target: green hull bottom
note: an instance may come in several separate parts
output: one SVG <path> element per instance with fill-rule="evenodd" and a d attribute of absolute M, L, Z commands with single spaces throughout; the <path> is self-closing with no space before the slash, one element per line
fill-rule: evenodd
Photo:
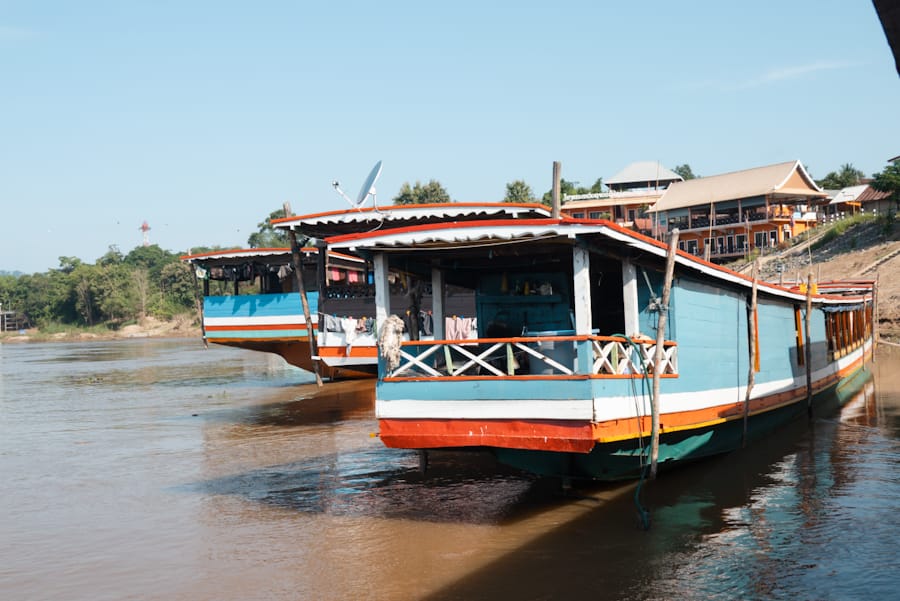
<path fill-rule="evenodd" d="M 588 454 L 500 448 L 491 449 L 498 461 L 516 468 L 539 475 L 608 481 L 638 479 L 649 460 L 649 438 L 596 445 Z M 708 427 L 664 434 L 660 437 L 658 461 L 658 470 L 663 471 L 684 463 L 733 451 L 743 446 L 744 420 L 738 419 Z M 861 367 L 843 380 L 813 396 L 812 411 L 815 416 L 831 415 L 852 398 L 872 377 L 868 368 Z M 747 424 L 748 444 L 778 435 L 778 429 L 798 418 L 809 414 L 805 399 L 799 402 L 750 417 Z"/>

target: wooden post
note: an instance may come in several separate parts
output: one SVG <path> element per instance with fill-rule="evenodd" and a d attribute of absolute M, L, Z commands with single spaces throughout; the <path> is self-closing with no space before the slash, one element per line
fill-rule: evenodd
<path fill-rule="evenodd" d="M 289 237 L 291 245 L 292 260 L 295 282 L 300 295 L 307 333 L 309 347 L 314 369 L 314 373 L 317 386 L 321 387 L 323 384 L 320 372 L 315 331 L 314 329 L 302 274 L 302 262 L 301 251 L 295 231 L 292 227 L 289 231 Z M 284 203 L 283 207 L 285 216 L 292 215 L 289 203 Z"/>
<path fill-rule="evenodd" d="M 878 312 L 877 293 L 880 273 L 876 270 L 876 276 L 872 291 L 872 328 L 871 361 L 876 362 L 875 353 L 878 341 Z"/>
<path fill-rule="evenodd" d="M 561 163 L 558 161 L 553 161 L 553 175 L 552 190 L 551 194 L 552 198 L 552 211 L 551 215 L 553 219 L 559 219 L 561 214 L 560 190 L 561 186 Z"/>
<path fill-rule="evenodd" d="M 810 332 L 812 301 L 812 274 L 810 270 L 807 280 L 806 301 L 806 311 L 804 329 L 805 327 L 805 347 L 806 379 L 808 412 L 808 416 L 811 418 L 813 414 L 812 405 L 812 383 L 811 374 L 812 370 L 811 361 L 811 336 Z"/>
<path fill-rule="evenodd" d="M 208 279 L 203 279 L 202 290 L 200 292 L 197 274 L 197 266 L 191 264 L 195 286 L 195 301 L 199 315 L 202 339 L 205 348 L 208 348 L 208 341 L 205 328 L 204 317 L 204 302 L 205 298 L 208 294 Z"/>
<path fill-rule="evenodd" d="M 759 258 L 754 261 L 752 268 L 752 283 L 750 308 L 748 314 L 749 365 L 747 388 L 745 398 L 743 420 L 743 424 L 742 447 L 746 445 L 748 434 L 749 409 L 752 389 L 755 383 L 756 347 L 757 347 L 756 332 L 756 322 L 758 287 Z"/>
<path fill-rule="evenodd" d="M 670 294 L 671 290 L 679 232 L 676 227 L 671 233 L 666 263 L 666 267 L 663 291 L 659 313 L 654 361 L 653 388 L 651 402 L 651 456 L 650 479 L 655 479 L 658 465 L 660 416 L 660 401 L 659 396 L 660 380 L 664 351 L 665 332 Z"/>

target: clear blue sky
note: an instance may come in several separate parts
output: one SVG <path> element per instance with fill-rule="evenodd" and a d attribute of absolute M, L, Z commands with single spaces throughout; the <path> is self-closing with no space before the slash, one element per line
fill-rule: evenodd
<path fill-rule="evenodd" d="M 125 253 L 141 243 L 140 223 L 149 221 L 151 242 L 178 253 L 202 245 L 243 246 L 258 223 L 288 200 L 297 214 L 347 207 L 330 186 L 334 178 L 353 197 L 376 160 L 385 161 L 378 201 L 388 205 L 403 183 L 437 179 L 456 201 L 500 201 L 508 182 L 523 178 L 539 196 L 551 187 L 552 161 L 561 160 L 563 178 L 587 185 L 612 175 L 633 161 L 658 160 L 669 168 L 687 162 L 698 175 L 710 175 L 799 158 L 818 178 L 848 162 L 870 175 L 900 153 L 900 82 L 879 20 L 870 1 L 520 2 L 261 2 L 129 0 L 93 1 L 0 1 L 0 270 L 42 271 L 59 266 L 59 255 L 95 262 L 114 243 Z"/>

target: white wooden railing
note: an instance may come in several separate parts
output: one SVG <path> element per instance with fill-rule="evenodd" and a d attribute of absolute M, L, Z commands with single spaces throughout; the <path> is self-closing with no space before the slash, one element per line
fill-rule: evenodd
<path fill-rule="evenodd" d="M 559 335 L 490 339 L 416 341 L 405 341 L 400 345 L 400 363 L 386 374 L 386 378 L 420 379 L 466 377 L 506 377 L 545 375 L 570 376 L 600 376 L 630 378 L 652 374 L 656 348 L 655 341 L 644 338 L 627 339 L 623 337 Z M 660 367 L 661 375 L 678 376 L 677 345 L 674 341 L 666 341 Z M 589 348 L 592 356 L 588 373 L 578 371 L 577 349 Z"/>

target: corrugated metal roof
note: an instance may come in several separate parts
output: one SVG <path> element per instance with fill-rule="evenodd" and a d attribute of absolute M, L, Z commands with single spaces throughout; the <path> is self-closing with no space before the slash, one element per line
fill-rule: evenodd
<path fill-rule="evenodd" d="M 282 229 L 292 229 L 304 235 L 316 238 L 323 238 L 380 228 L 387 224 L 397 227 L 407 224 L 418 224 L 456 220 L 473 221 L 485 219 L 550 217 L 550 208 L 539 204 L 495 203 L 442 203 L 438 204 L 418 204 L 335 211 L 273 220 L 273 226 Z"/>
<path fill-rule="evenodd" d="M 827 196 L 815 183 L 798 160 L 766 166 L 672 183 L 661 198 L 650 210 L 656 212 L 694 206 L 706 205 L 715 202 L 760 196 L 776 193 L 823 198 Z M 810 188 L 791 188 L 786 186 L 796 170 L 802 178 Z"/>
<path fill-rule="evenodd" d="M 247 248 L 245 249 L 232 249 L 213 251 L 181 256 L 182 261 L 193 264 L 225 265 L 232 264 L 239 264 L 254 261 L 265 262 L 271 264 L 289 264 L 292 260 L 291 248 Z M 352 262 L 363 262 L 363 259 L 346 254 L 329 251 L 328 256 L 333 259 L 339 259 Z M 302 252 L 304 256 L 318 255 L 318 249 L 314 247 L 303 247 Z"/>
<path fill-rule="evenodd" d="M 835 193 L 828 204 L 833 205 L 854 201 L 856 201 L 860 195 L 868 188 L 868 185 L 864 184 L 863 185 L 851 186 L 843 188 Z"/>
<path fill-rule="evenodd" d="M 443 251 L 459 251 L 508 244 L 537 244 L 567 241 L 582 237 L 588 240 L 595 236 L 611 240 L 618 244 L 626 245 L 661 258 L 667 255 L 666 245 L 606 221 L 599 220 L 551 219 L 501 220 L 481 222 L 453 223 L 446 222 L 338 236 L 327 240 L 329 247 L 355 250 L 366 249 L 378 251 L 407 253 Z M 679 250 L 675 259 L 676 263 L 720 280 L 737 284 L 749 289 L 754 284 L 752 279 L 721 266 L 714 265 Z M 765 282 L 756 282 L 760 291 L 794 300 L 805 300 L 805 295 Z M 846 300 L 821 294 L 814 296 L 818 304 L 838 304 Z"/>
<path fill-rule="evenodd" d="M 891 198 L 891 193 L 878 191 L 867 185 L 865 190 L 858 195 L 857 201 L 861 203 L 883 200 Z"/>
<path fill-rule="evenodd" d="M 630 183 L 638 183 L 667 182 L 675 180 L 680 181 L 684 179 L 681 176 L 663 166 L 659 162 L 653 161 L 643 161 L 631 163 L 613 176 L 604 180 L 606 186 Z"/>

